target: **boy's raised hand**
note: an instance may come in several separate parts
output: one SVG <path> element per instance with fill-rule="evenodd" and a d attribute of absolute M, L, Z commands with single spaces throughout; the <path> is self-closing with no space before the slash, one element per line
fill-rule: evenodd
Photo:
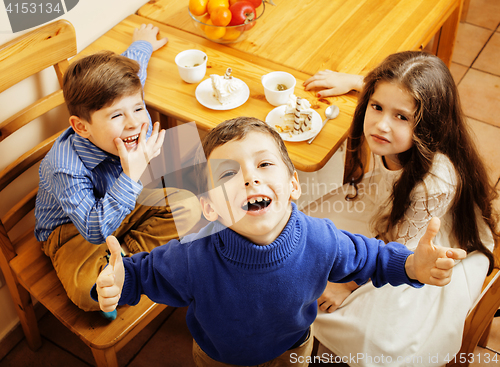
<path fill-rule="evenodd" d="M 114 142 L 117 148 L 123 170 L 125 174 L 137 183 L 144 172 L 151 159 L 152 159 L 160 154 L 165 135 L 165 130 L 159 131 L 160 127 L 159 122 L 155 122 L 152 133 L 149 139 L 146 140 L 147 129 L 148 127 L 146 123 L 142 125 L 137 147 L 129 152 L 120 138 L 115 138 Z"/>
<path fill-rule="evenodd" d="M 465 259 L 467 255 L 463 249 L 447 248 L 433 245 L 433 239 L 439 231 L 440 225 L 440 221 L 438 217 L 433 217 L 430 222 L 425 233 L 420 240 L 414 254 L 410 255 L 407 259 L 405 266 L 407 274 L 410 279 L 415 279 L 423 283 L 432 285 L 443 286 L 447 284 L 451 281 L 452 270 L 455 264 L 455 260 Z"/>
<path fill-rule="evenodd" d="M 124 267 L 121 254 L 121 247 L 115 236 L 108 236 L 106 242 L 111 254 L 108 266 L 105 267 L 98 277 L 96 283 L 96 287 L 98 295 L 98 299 L 101 310 L 105 312 L 110 312 L 116 309 L 122 290 L 124 282 Z"/>
<path fill-rule="evenodd" d="M 150 42 L 153 47 L 153 52 L 164 46 L 168 42 L 168 38 L 157 39 L 159 32 L 159 28 L 154 26 L 151 24 L 145 25 L 147 24 L 142 24 L 140 27 L 135 29 L 133 35 L 133 42 L 141 40 Z"/>

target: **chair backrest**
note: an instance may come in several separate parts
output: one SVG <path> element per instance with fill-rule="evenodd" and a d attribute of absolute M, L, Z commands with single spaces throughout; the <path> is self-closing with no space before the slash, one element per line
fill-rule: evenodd
<path fill-rule="evenodd" d="M 484 283 L 483 290 L 478 299 L 469 312 L 465 322 L 462 343 L 458 356 L 469 356 L 475 349 L 479 345 L 485 348 L 491 323 L 496 312 L 500 306 L 500 244 L 497 240 L 493 251 L 495 260 L 494 268 L 492 272 L 486 279 Z M 454 361 L 446 366 L 468 366 L 470 358 L 461 359 L 457 357 Z"/>
<path fill-rule="evenodd" d="M 62 85 L 62 77 L 69 64 L 68 59 L 76 55 L 76 36 L 73 26 L 68 21 L 60 20 L 36 29 L 0 46 L 0 93 L 4 91 L 21 81 L 49 67 L 54 67 L 60 86 Z M 64 104 L 62 88 L 55 92 L 38 100 L 0 123 L 0 144 L 4 144 L 6 139 L 24 126 L 53 109 Z M 39 162 L 46 154 L 59 134 L 58 133 L 31 148 L 26 148 L 23 154 L 16 159 L 0 172 L 0 193 L 27 170 Z M 8 233 L 20 220 L 34 208 L 37 188 L 35 188 L 4 215 L 0 219 L 0 247 L 8 262 L 15 256 L 15 250 L 9 238 Z M 33 187 L 37 187 L 38 182 L 33 182 Z"/>

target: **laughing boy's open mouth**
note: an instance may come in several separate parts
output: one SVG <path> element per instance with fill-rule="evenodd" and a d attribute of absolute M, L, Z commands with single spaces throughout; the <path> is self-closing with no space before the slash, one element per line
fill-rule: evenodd
<path fill-rule="evenodd" d="M 127 145 L 131 146 L 137 144 L 138 139 L 140 134 L 138 134 L 122 139 L 122 140 L 126 146 Z"/>
<path fill-rule="evenodd" d="M 243 204 L 242 209 L 248 211 L 257 211 L 265 208 L 270 205 L 272 201 L 270 198 L 263 196 L 259 197 L 254 197 L 248 200 Z"/>

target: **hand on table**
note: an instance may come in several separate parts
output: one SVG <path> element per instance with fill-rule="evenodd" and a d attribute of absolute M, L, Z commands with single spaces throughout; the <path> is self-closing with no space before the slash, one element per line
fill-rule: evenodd
<path fill-rule="evenodd" d="M 160 127 L 159 122 L 156 122 L 153 128 L 152 135 L 146 140 L 148 126 L 145 122 L 141 128 L 137 146 L 129 152 L 120 138 L 115 138 L 114 142 L 116 146 L 124 173 L 132 179 L 137 182 L 145 170 L 150 160 L 159 155 L 162 147 L 165 135 L 165 130 L 159 131 Z"/>
<path fill-rule="evenodd" d="M 317 97 L 326 97 L 345 94 L 352 90 L 361 91 L 363 84 L 363 77 L 358 75 L 335 72 L 330 70 L 323 70 L 325 71 L 320 71 L 304 82 L 305 90 L 309 90 L 315 88 L 323 88 L 326 89 L 317 93 Z"/>
<path fill-rule="evenodd" d="M 414 253 L 408 257 L 405 265 L 406 273 L 410 279 L 415 279 L 423 283 L 432 285 L 443 286 L 447 284 L 451 281 L 452 271 L 455 264 L 455 260 L 466 259 L 467 253 L 462 249 L 450 248 L 433 245 L 433 239 L 439 231 L 440 225 L 440 219 L 434 216 L 431 220 Z"/>
<path fill-rule="evenodd" d="M 145 25 L 147 24 L 142 24 L 140 27 L 135 29 L 133 35 L 133 42 L 141 40 L 150 42 L 153 47 L 153 52 L 164 46 L 168 42 L 168 38 L 157 39 L 159 32 L 159 28 L 155 27 L 151 24 Z"/>
<path fill-rule="evenodd" d="M 326 287 L 323 293 L 319 299 L 318 297 L 318 308 L 322 311 L 330 313 L 334 311 L 340 307 L 343 302 L 352 292 L 354 290 L 359 287 L 355 282 L 345 283 L 334 283 L 328 282 Z"/>
<path fill-rule="evenodd" d="M 110 312 L 116 309 L 122 290 L 124 282 L 124 267 L 121 252 L 121 247 L 115 236 L 108 236 L 106 242 L 111 254 L 108 266 L 105 267 L 98 277 L 96 283 L 96 287 L 98 295 L 98 299 L 101 310 L 105 312 Z"/>

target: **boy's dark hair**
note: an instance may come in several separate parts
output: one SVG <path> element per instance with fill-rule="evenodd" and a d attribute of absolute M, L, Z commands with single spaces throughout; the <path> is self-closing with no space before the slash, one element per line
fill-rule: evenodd
<path fill-rule="evenodd" d="M 219 124 L 208 133 L 203 140 L 202 145 L 202 151 L 198 152 L 198 164 L 197 177 L 199 193 L 202 194 L 208 192 L 208 179 L 206 175 L 206 164 L 201 163 L 208 160 L 214 149 L 225 144 L 233 140 L 242 140 L 249 132 L 258 132 L 267 134 L 273 138 L 276 143 L 281 155 L 281 157 L 291 177 L 295 170 L 294 166 L 290 158 L 286 147 L 280 135 L 270 126 L 266 123 L 256 118 L 250 117 L 239 117 L 233 119 L 227 120 Z"/>
<path fill-rule="evenodd" d="M 103 51 L 83 58 L 71 64 L 65 74 L 63 80 L 63 93 L 70 114 L 78 117 L 88 122 L 91 122 L 90 116 L 94 112 L 110 105 L 118 98 L 132 95 L 142 90 L 142 86 L 138 74 L 140 67 L 137 62 L 124 56 L 118 55 L 110 51 Z"/>

